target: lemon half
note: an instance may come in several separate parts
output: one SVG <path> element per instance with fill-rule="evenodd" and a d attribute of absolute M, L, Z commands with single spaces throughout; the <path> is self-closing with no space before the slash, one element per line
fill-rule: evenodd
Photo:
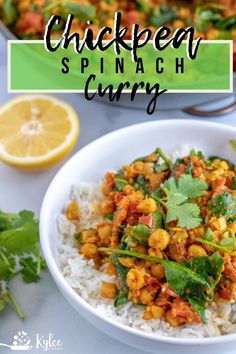
<path fill-rule="evenodd" d="M 65 158 L 72 150 L 77 140 L 79 133 L 79 120 L 77 115 L 73 108 L 65 102 L 51 95 L 36 94 L 34 95 L 22 95 L 12 99 L 0 108 L 0 159 L 10 165 L 25 170 L 43 170 L 48 168 Z"/>

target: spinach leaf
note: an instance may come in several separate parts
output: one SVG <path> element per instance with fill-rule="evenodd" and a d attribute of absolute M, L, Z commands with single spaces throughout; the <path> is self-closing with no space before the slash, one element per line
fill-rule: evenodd
<path fill-rule="evenodd" d="M 128 302 L 129 301 L 128 296 L 128 291 L 127 287 L 122 287 L 124 288 L 119 289 L 116 295 L 114 302 L 114 307 L 118 307 Z"/>
<path fill-rule="evenodd" d="M 145 196 L 150 194 L 149 191 L 148 184 L 144 177 L 143 176 L 139 176 L 136 178 L 136 182 L 137 184 L 138 190 L 142 190 Z"/>
<path fill-rule="evenodd" d="M 216 28 L 220 30 L 228 30 L 235 29 L 236 27 L 236 15 L 231 15 L 233 16 L 228 16 L 230 17 L 220 19 L 215 25 Z"/>
<path fill-rule="evenodd" d="M 187 264 L 193 271 L 203 276 L 210 285 L 210 281 L 209 277 L 213 277 L 216 281 L 221 273 L 223 269 L 224 261 L 223 257 L 216 252 L 211 256 L 207 256 L 195 257 L 191 258 L 191 259 Z"/>
<path fill-rule="evenodd" d="M 164 223 L 164 218 L 163 213 L 159 210 L 157 210 L 151 214 L 153 218 L 153 222 L 152 229 L 162 228 Z"/>
<path fill-rule="evenodd" d="M 213 232 L 211 228 L 208 228 L 203 238 L 206 240 L 211 241 L 212 241 L 213 237 Z"/>
<path fill-rule="evenodd" d="M 148 243 L 148 239 L 151 232 L 150 228 L 147 225 L 140 223 L 133 227 L 132 232 L 132 236 L 138 240 L 142 245 L 147 245 Z"/>
<path fill-rule="evenodd" d="M 222 239 L 219 243 L 220 245 L 228 247 L 232 247 L 232 249 L 235 245 L 234 242 L 234 238 L 232 237 L 226 237 L 228 238 Z"/>
<path fill-rule="evenodd" d="M 192 306 L 195 311 L 197 312 L 201 319 L 204 323 L 206 322 L 206 318 L 205 313 L 206 303 L 205 301 L 198 298 L 194 298 L 190 296 L 188 296 L 188 300 Z"/>
<path fill-rule="evenodd" d="M 96 7 L 88 4 L 70 3 L 65 3 L 64 6 L 64 11 L 65 9 L 68 13 L 72 13 L 75 16 L 82 20 L 89 20 L 95 17 L 96 13 Z"/>
<path fill-rule="evenodd" d="M 184 299 L 185 299 L 189 296 L 196 296 L 200 291 L 203 295 L 204 290 L 211 287 L 211 283 L 206 279 L 199 274 L 196 273 L 187 267 L 181 264 L 163 259 L 162 263 L 165 269 L 166 277 L 167 281 L 170 285 L 171 289 Z"/>
<path fill-rule="evenodd" d="M 129 289 L 127 285 L 126 280 L 127 274 L 129 269 L 121 264 L 119 261 L 118 256 L 117 254 L 112 254 L 111 259 L 111 260 L 115 266 L 117 275 L 121 282 L 122 286 L 122 287 L 117 293 L 116 297 L 114 301 L 114 306 L 117 307 L 129 301 L 128 298 Z M 124 244 L 120 244 L 119 248 L 121 250 L 125 248 L 125 246 Z"/>
<path fill-rule="evenodd" d="M 17 13 L 16 6 L 14 5 L 12 0 L 4 0 L 3 3 L 3 15 L 8 25 L 12 25 L 17 19 Z"/>
<path fill-rule="evenodd" d="M 191 270 L 190 268 L 178 263 L 164 259 L 160 259 L 156 257 L 146 255 L 138 252 L 121 249 L 103 248 L 104 247 L 97 249 L 101 252 L 110 253 L 117 255 L 125 255 L 141 259 L 144 259 L 153 262 L 163 264 L 165 271 L 167 280 L 170 286 L 176 293 L 184 298 L 192 292 L 194 296 L 198 289 L 206 289 L 211 287 L 211 283 L 205 279 L 205 278 Z"/>
<path fill-rule="evenodd" d="M 114 216 L 112 215 L 114 214 L 106 214 L 108 215 L 104 216 L 104 219 L 108 221 L 113 221 Z"/>
<path fill-rule="evenodd" d="M 150 12 L 150 7 L 147 0 L 136 0 L 136 2 L 138 5 L 139 10 L 144 13 L 147 14 Z"/>
<path fill-rule="evenodd" d="M 232 190 L 236 190 L 236 176 L 234 176 L 231 183 L 231 188 Z"/>
<path fill-rule="evenodd" d="M 213 214 L 214 215 L 218 217 L 222 216 L 226 218 L 229 218 L 236 214 L 236 200 L 232 195 L 232 194 L 228 192 L 224 192 L 224 193 L 218 195 L 212 198 L 209 204 L 209 208 Z"/>
<path fill-rule="evenodd" d="M 115 184 L 115 188 L 112 190 L 118 191 L 122 191 L 123 188 L 127 185 L 128 185 L 128 181 L 126 179 L 122 178 L 121 178 L 119 174 L 116 174 L 114 177 Z"/>
<path fill-rule="evenodd" d="M 175 19 L 179 19 L 178 18 L 177 12 L 175 7 L 172 7 L 168 8 L 165 4 L 161 4 L 159 9 L 157 8 L 153 11 L 149 19 L 149 25 L 157 27 L 160 27 L 173 22 Z"/>

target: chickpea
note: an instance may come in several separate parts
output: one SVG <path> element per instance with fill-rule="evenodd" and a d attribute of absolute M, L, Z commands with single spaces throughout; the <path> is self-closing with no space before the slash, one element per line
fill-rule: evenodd
<path fill-rule="evenodd" d="M 212 226 L 215 230 L 223 232 L 224 231 L 225 231 L 227 227 L 227 223 L 225 218 L 223 217 L 219 217 L 219 218 L 212 222 Z"/>
<path fill-rule="evenodd" d="M 98 236 L 102 243 L 103 244 L 108 245 L 112 234 L 112 226 L 109 224 L 102 224 L 104 225 L 99 225 L 97 228 L 98 232 Z"/>
<path fill-rule="evenodd" d="M 153 298 L 151 294 L 146 287 L 145 287 L 141 289 L 140 292 L 140 298 L 139 298 L 141 303 L 146 305 L 152 302 Z"/>
<path fill-rule="evenodd" d="M 101 187 L 101 192 L 106 196 L 108 196 L 110 191 L 109 187 L 108 187 L 107 183 L 103 183 Z"/>
<path fill-rule="evenodd" d="M 107 275 L 108 273 L 111 277 L 112 276 L 116 274 L 116 270 L 115 265 L 111 262 L 109 262 L 107 269 Z"/>
<path fill-rule="evenodd" d="M 160 307 L 155 305 L 150 305 L 152 306 L 147 306 L 145 313 L 144 311 L 143 319 L 148 320 L 153 319 L 157 319 L 161 318 L 164 314 L 164 310 Z"/>
<path fill-rule="evenodd" d="M 149 182 L 149 185 L 152 190 L 157 189 L 155 188 L 159 187 L 162 182 L 164 178 L 164 175 L 162 174 L 151 173 L 151 174 L 146 176 L 146 178 Z"/>
<path fill-rule="evenodd" d="M 233 221 L 231 224 L 227 225 L 227 230 L 228 230 L 234 233 L 235 235 L 236 231 L 236 221 Z"/>
<path fill-rule="evenodd" d="M 134 168 L 132 169 L 138 174 L 144 175 L 144 176 L 149 174 L 152 173 L 153 169 L 153 167 L 152 163 L 138 161 L 134 163 L 130 166 Z"/>
<path fill-rule="evenodd" d="M 97 248 L 97 246 L 92 243 L 85 243 L 80 249 L 80 253 L 84 255 L 87 258 L 95 258 L 98 253 Z"/>
<path fill-rule="evenodd" d="M 28 0 L 24 0 L 20 2 L 19 1 L 18 7 L 18 11 L 21 13 L 28 11 L 28 10 L 30 6 L 30 1 Z"/>
<path fill-rule="evenodd" d="M 173 23 L 173 27 L 176 28 L 180 28 L 185 26 L 184 21 L 179 20 L 175 20 Z"/>
<path fill-rule="evenodd" d="M 95 243 L 99 240 L 97 231 L 92 229 L 90 230 L 85 230 L 81 231 L 80 235 L 80 239 L 81 243 Z"/>
<path fill-rule="evenodd" d="M 165 320 L 173 327 L 177 327 L 182 323 L 183 323 L 182 321 L 173 315 L 171 310 L 170 310 L 166 312 L 165 316 Z"/>
<path fill-rule="evenodd" d="M 229 170 L 229 166 L 227 162 L 225 161 L 220 161 L 220 167 L 225 170 L 227 170 L 225 171 Z"/>
<path fill-rule="evenodd" d="M 207 33 L 207 39 L 216 39 L 219 34 L 219 30 L 217 29 L 211 28 L 213 29 L 210 29 Z"/>
<path fill-rule="evenodd" d="M 151 267 L 151 272 L 154 277 L 155 277 L 159 280 L 163 279 L 165 276 L 165 270 L 163 265 L 159 264 L 156 264 Z"/>
<path fill-rule="evenodd" d="M 116 295 L 117 291 L 117 286 L 113 283 L 106 282 L 102 282 L 101 292 L 101 296 L 104 298 L 110 299 L 114 299 Z"/>
<path fill-rule="evenodd" d="M 163 254 L 160 250 L 152 248 L 151 247 L 148 251 L 148 255 L 151 256 L 156 257 L 162 259 L 163 259 Z"/>
<path fill-rule="evenodd" d="M 157 208 L 155 200 L 151 198 L 146 198 L 146 199 L 139 202 L 137 206 L 137 210 L 140 212 L 145 213 L 143 214 L 148 214 L 156 211 Z"/>
<path fill-rule="evenodd" d="M 111 200 L 106 200 L 102 202 L 99 207 L 99 210 L 102 216 L 105 216 L 109 214 L 113 214 L 113 213 L 115 210 L 115 205 L 113 201 Z"/>
<path fill-rule="evenodd" d="M 120 263 L 124 266 L 130 268 L 136 265 L 135 259 L 131 257 L 120 257 L 118 258 Z"/>
<path fill-rule="evenodd" d="M 148 242 L 149 246 L 155 249 L 162 250 L 164 250 L 168 245 L 170 241 L 170 236 L 168 232 L 163 229 L 159 228 L 158 228 L 151 234 L 148 240 Z"/>
<path fill-rule="evenodd" d="M 68 220 L 77 220 L 79 219 L 79 215 L 80 209 L 78 204 L 75 200 L 73 201 L 69 204 L 68 205 L 66 209 L 66 216 Z"/>
<path fill-rule="evenodd" d="M 172 230 L 176 232 L 173 234 L 172 235 L 172 240 L 174 240 L 176 242 L 180 242 L 187 239 L 188 237 L 188 232 L 185 230 Z"/>
<path fill-rule="evenodd" d="M 147 254 L 148 252 L 147 247 L 140 245 L 137 246 L 132 248 L 136 251 L 136 252 L 144 254 Z"/>
<path fill-rule="evenodd" d="M 190 246 L 188 250 L 188 254 L 189 258 L 194 257 L 198 257 L 205 256 L 207 255 L 206 251 L 203 247 L 199 245 L 194 244 Z"/>
<path fill-rule="evenodd" d="M 136 289 L 140 289 L 145 285 L 145 281 L 144 277 L 146 274 L 145 269 L 143 268 L 137 268 L 139 267 L 130 269 L 128 273 L 127 274 L 126 280 L 128 287 L 134 290 Z"/>

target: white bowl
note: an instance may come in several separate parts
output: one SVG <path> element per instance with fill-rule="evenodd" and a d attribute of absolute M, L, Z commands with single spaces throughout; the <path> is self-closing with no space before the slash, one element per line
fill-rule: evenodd
<path fill-rule="evenodd" d="M 235 353 L 232 341 L 236 341 L 236 334 L 232 334 L 218 337 L 197 339 L 164 337 L 139 331 L 118 323 L 100 314 L 80 297 L 68 284 L 64 278 L 59 268 L 57 258 L 57 235 L 56 218 L 62 210 L 69 198 L 71 187 L 76 181 L 96 182 L 100 181 L 106 171 L 116 169 L 140 156 L 150 153 L 158 146 L 162 147 L 168 155 L 183 144 L 203 150 L 206 155 L 218 155 L 236 161 L 236 156 L 229 144 L 229 139 L 236 139 L 236 129 L 225 125 L 192 120 L 167 120 L 165 121 L 156 121 L 134 125 L 115 131 L 100 138 L 91 143 L 74 155 L 59 171 L 47 190 L 42 206 L 40 218 L 40 235 L 42 249 L 49 269 L 58 287 L 65 297 L 78 312 L 94 325 L 107 334 L 127 344 L 150 352 L 162 354 L 166 353 L 176 354 L 181 353 L 185 350 L 191 350 L 191 354 L 200 353 Z"/>

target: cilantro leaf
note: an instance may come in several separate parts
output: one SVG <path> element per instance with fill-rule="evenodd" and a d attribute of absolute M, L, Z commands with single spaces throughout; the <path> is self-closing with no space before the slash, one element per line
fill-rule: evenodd
<path fill-rule="evenodd" d="M 164 184 L 167 189 L 173 193 L 177 193 L 181 194 L 187 198 L 193 198 L 198 197 L 203 195 L 205 191 L 208 187 L 208 184 L 204 181 L 198 178 L 194 178 L 189 174 L 182 174 L 177 183 L 174 177 L 169 178 Z"/>
<path fill-rule="evenodd" d="M 36 244 L 38 241 L 38 224 L 37 220 L 32 222 L 28 222 L 21 226 L 14 229 L 9 229 L 0 233 L 0 247 L 2 247 L 14 254 L 21 255 L 19 254 L 25 253 L 36 252 Z"/>
<path fill-rule="evenodd" d="M 39 280 L 38 267 L 38 262 L 33 260 L 32 257 L 26 257 L 28 258 L 24 258 L 20 259 L 20 265 L 22 266 L 21 273 L 23 277 L 24 282 L 27 283 L 37 282 Z"/>
<path fill-rule="evenodd" d="M 165 181 L 164 185 L 165 187 L 169 192 L 176 193 L 178 192 L 178 189 L 176 179 L 173 177 L 169 178 L 169 179 Z"/>
<path fill-rule="evenodd" d="M 204 181 L 198 178 L 194 178 L 190 175 L 184 174 L 179 178 L 178 183 L 178 192 L 184 195 L 189 198 L 193 198 L 197 197 L 202 196 L 207 189 L 208 188 L 208 184 Z"/>
<path fill-rule="evenodd" d="M 197 204 L 188 202 L 188 198 L 192 198 L 203 195 L 205 191 L 208 187 L 207 183 L 197 178 L 194 178 L 190 175 L 182 174 L 178 181 L 173 177 L 169 178 L 164 184 L 164 188 L 163 189 L 166 194 L 166 199 L 155 198 L 167 208 L 166 223 L 177 220 L 177 226 L 188 229 L 196 228 L 200 224 L 202 220 L 200 216 L 200 210 Z"/>
<path fill-rule="evenodd" d="M 171 221 L 178 220 L 177 226 L 188 229 L 188 230 L 199 226 L 202 220 L 200 216 L 199 217 L 200 211 L 200 210 L 197 204 L 191 203 L 184 203 L 180 205 L 178 204 L 171 204 L 167 201 L 165 204 L 168 210 L 167 211 L 166 221 L 167 223 Z"/>

